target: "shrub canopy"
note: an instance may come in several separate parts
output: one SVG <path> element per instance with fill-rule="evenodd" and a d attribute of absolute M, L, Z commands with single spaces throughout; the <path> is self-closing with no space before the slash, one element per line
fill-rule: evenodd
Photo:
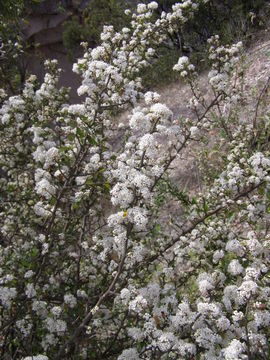
<path fill-rule="evenodd" d="M 47 73 L 40 87 L 33 76 L 29 77 L 20 95 L 9 96 L 1 89 L 0 128 L 0 225 L 0 296 L 1 320 L 0 354 L 2 359 L 134 359 L 265 359 L 269 357 L 269 195 L 270 169 L 269 146 L 269 114 L 266 101 L 269 79 L 252 100 L 247 90 L 241 59 L 242 44 L 221 45 L 217 35 L 208 40 L 209 73 L 207 93 L 200 90 L 196 69 L 187 56 L 181 56 L 173 69 L 190 86 L 189 117 L 175 117 L 156 92 L 145 92 L 138 73 L 150 63 L 159 44 L 163 42 L 168 31 L 172 33 L 188 22 L 207 1 L 185 0 L 157 19 L 153 17 L 157 3 L 139 4 L 135 13 L 126 12 L 130 24 L 117 33 L 112 26 L 105 26 L 101 35 L 101 44 L 93 49 L 85 49 L 85 54 L 72 68 L 81 75 L 82 83 L 77 92 L 83 98 L 79 104 L 69 104 L 68 90 L 57 88 L 59 72 L 56 61 L 46 61 Z M 184 188 L 175 179 L 175 171 L 192 151 L 196 159 L 196 187 Z M 116 116 L 122 110 L 130 111 L 124 124 L 117 122 Z"/>

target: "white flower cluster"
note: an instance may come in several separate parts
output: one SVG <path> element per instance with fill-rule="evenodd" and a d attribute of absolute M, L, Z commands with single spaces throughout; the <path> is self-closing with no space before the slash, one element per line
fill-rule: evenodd
<path fill-rule="evenodd" d="M 192 76 L 195 71 L 195 68 L 193 64 L 190 64 L 189 58 L 185 56 L 181 56 L 183 57 L 180 57 L 177 64 L 175 66 L 174 64 L 173 70 L 179 72 L 181 77 L 184 78 Z"/>
<path fill-rule="evenodd" d="M 228 86 L 230 79 L 231 74 L 234 67 L 239 60 L 239 56 L 241 52 L 242 48 L 242 43 L 240 42 L 229 47 L 221 46 L 219 42 L 219 36 L 216 35 L 208 40 L 209 44 L 209 58 L 212 62 L 212 70 L 210 71 L 208 76 L 210 85 L 217 91 L 225 91 Z"/>
<path fill-rule="evenodd" d="M 67 304 L 70 308 L 74 308 L 76 306 L 77 302 L 76 298 L 71 294 L 65 294 L 64 296 L 64 300 L 65 304 Z"/>
<path fill-rule="evenodd" d="M 220 46 L 217 36 L 210 40 L 210 99 L 200 91 L 194 68 L 187 57 L 181 57 L 174 68 L 189 83 L 192 94 L 189 110 L 192 114 L 189 118 L 175 117 L 156 92 L 146 92 L 140 106 L 135 105 L 142 94 L 141 69 L 147 66 L 167 31 L 173 31 L 177 23 L 183 25 L 205 1 L 185 0 L 174 5 L 171 14 L 162 13 L 160 19 L 153 15 L 158 3 L 139 4 L 136 13 L 130 16 L 131 23 L 118 32 L 111 26 L 104 26 L 99 47 L 87 50 L 74 66 L 74 71 L 80 73 L 83 81 L 77 93 L 85 97 L 79 104 L 70 104 L 66 91 L 57 87 L 59 75 L 56 61 L 46 62 L 48 70 L 43 83 L 38 89 L 33 76 L 28 80 L 21 94 L 9 97 L 1 91 L 0 126 L 0 183 L 1 187 L 0 222 L 0 295 L 2 331 L 0 345 L 4 358 L 49 359 L 108 357 L 121 359 L 225 359 L 268 358 L 270 313 L 269 308 L 269 195 L 270 167 L 267 116 L 260 116 L 260 126 L 256 127 L 248 112 L 243 120 L 238 107 L 239 83 L 235 69 L 241 45 Z M 134 106 L 125 124 L 119 129 L 115 116 L 123 107 Z M 197 167 L 193 182 L 187 181 L 182 165 L 191 169 L 190 157 L 195 158 Z M 213 146 L 213 136 L 218 139 Z"/>
<path fill-rule="evenodd" d="M 66 322 L 60 319 L 56 319 L 48 318 L 45 321 L 45 322 L 47 330 L 51 333 L 56 333 L 61 336 L 63 336 L 67 328 L 67 326 Z"/>
<path fill-rule="evenodd" d="M 1 287 L 0 290 L 0 298 L 2 305 L 8 308 L 10 308 L 12 303 L 12 300 L 16 298 L 17 293 L 16 288 Z"/>

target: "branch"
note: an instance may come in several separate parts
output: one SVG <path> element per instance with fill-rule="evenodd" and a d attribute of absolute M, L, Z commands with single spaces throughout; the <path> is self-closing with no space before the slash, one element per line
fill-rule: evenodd
<path fill-rule="evenodd" d="M 142 266 L 144 267 L 156 260 L 166 252 L 180 240 L 180 237 L 184 236 L 192 232 L 198 225 L 202 223 L 206 220 L 214 215 L 218 214 L 220 212 L 225 210 L 229 207 L 228 205 L 222 206 L 221 205 L 216 207 L 216 208 L 212 210 L 207 212 L 204 216 L 194 221 L 185 228 L 183 228 L 181 234 L 180 234 L 175 238 L 170 241 L 165 247 L 165 248 L 160 249 L 157 253 L 151 256 L 143 262 Z M 264 184 L 264 180 L 258 184 L 251 187 L 238 194 L 232 199 L 234 203 L 239 199 L 246 196 L 258 188 L 263 184 Z"/>
<path fill-rule="evenodd" d="M 253 120 L 253 129 L 255 132 L 257 125 L 257 119 L 259 107 L 263 98 L 264 94 L 265 94 L 268 87 L 270 83 L 270 76 L 269 76 L 265 84 L 260 93 L 256 103 L 255 112 Z"/>
<path fill-rule="evenodd" d="M 70 347 L 77 339 L 82 333 L 89 322 L 98 310 L 103 301 L 110 295 L 114 288 L 121 274 L 124 267 L 125 259 L 127 254 L 128 240 L 130 234 L 134 225 L 128 223 L 127 236 L 124 246 L 122 257 L 118 267 L 118 270 L 113 280 L 110 285 L 107 289 L 99 298 L 96 304 L 86 315 L 81 323 L 67 341 L 60 349 L 54 359 L 55 360 L 61 360 L 65 356 L 67 356 L 70 352 Z"/>

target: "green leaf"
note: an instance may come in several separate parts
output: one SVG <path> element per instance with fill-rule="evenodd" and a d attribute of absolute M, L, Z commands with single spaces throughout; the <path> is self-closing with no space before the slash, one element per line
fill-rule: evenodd
<path fill-rule="evenodd" d="M 69 141 L 73 141 L 75 137 L 75 134 L 68 134 L 67 138 L 68 138 Z"/>

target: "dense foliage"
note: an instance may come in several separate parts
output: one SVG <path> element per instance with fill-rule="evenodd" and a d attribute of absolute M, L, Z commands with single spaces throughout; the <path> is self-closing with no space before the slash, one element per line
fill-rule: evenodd
<path fill-rule="evenodd" d="M 72 68 L 83 79 L 77 93 L 83 98 L 82 103 L 69 105 L 68 91 L 57 87 L 59 72 L 56 61 L 48 61 L 44 83 L 39 87 L 34 76 L 29 77 L 21 94 L 10 97 L 1 89 L 0 128 L 0 222 L 1 226 L 0 237 L 0 353 L 1 359 L 47 360 L 52 359 L 201 359 L 269 359 L 269 308 L 270 283 L 269 274 L 269 221 L 270 201 L 269 112 L 265 109 L 269 80 L 253 101 L 245 89 L 244 71 L 240 61 L 242 45 L 221 46 L 217 35 L 208 40 L 209 77 L 208 94 L 200 91 L 196 70 L 187 56 L 180 57 L 174 69 L 190 86 L 192 95 L 188 105 L 193 115 L 188 118 L 175 118 L 156 92 L 144 92 L 138 73 L 150 63 L 158 45 L 164 41 L 168 31 L 172 33 L 187 23 L 207 1 L 184 0 L 156 19 L 157 3 L 140 4 L 134 14 L 125 11 L 131 23 L 118 32 L 111 26 L 105 26 L 101 35 L 101 44 L 93 49 L 85 49 L 85 54 Z M 198 188 L 182 189 L 175 179 L 175 170 L 191 149 L 200 163 L 198 170 Z M 125 124 L 119 123 L 114 116 L 124 109 L 131 111 Z"/>
<path fill-rule="evenodd" d="M 18 18 L 22 10 L 23 6 L 23 1 L 11 2 L 13 1 L 4 1 L 0 3 L 0 86 L 11 93 L 15 93 L 21 83 L 20 78 L 20 72 L 18 66 L 22 45 L 21 46 L 20 28 Z"/>

